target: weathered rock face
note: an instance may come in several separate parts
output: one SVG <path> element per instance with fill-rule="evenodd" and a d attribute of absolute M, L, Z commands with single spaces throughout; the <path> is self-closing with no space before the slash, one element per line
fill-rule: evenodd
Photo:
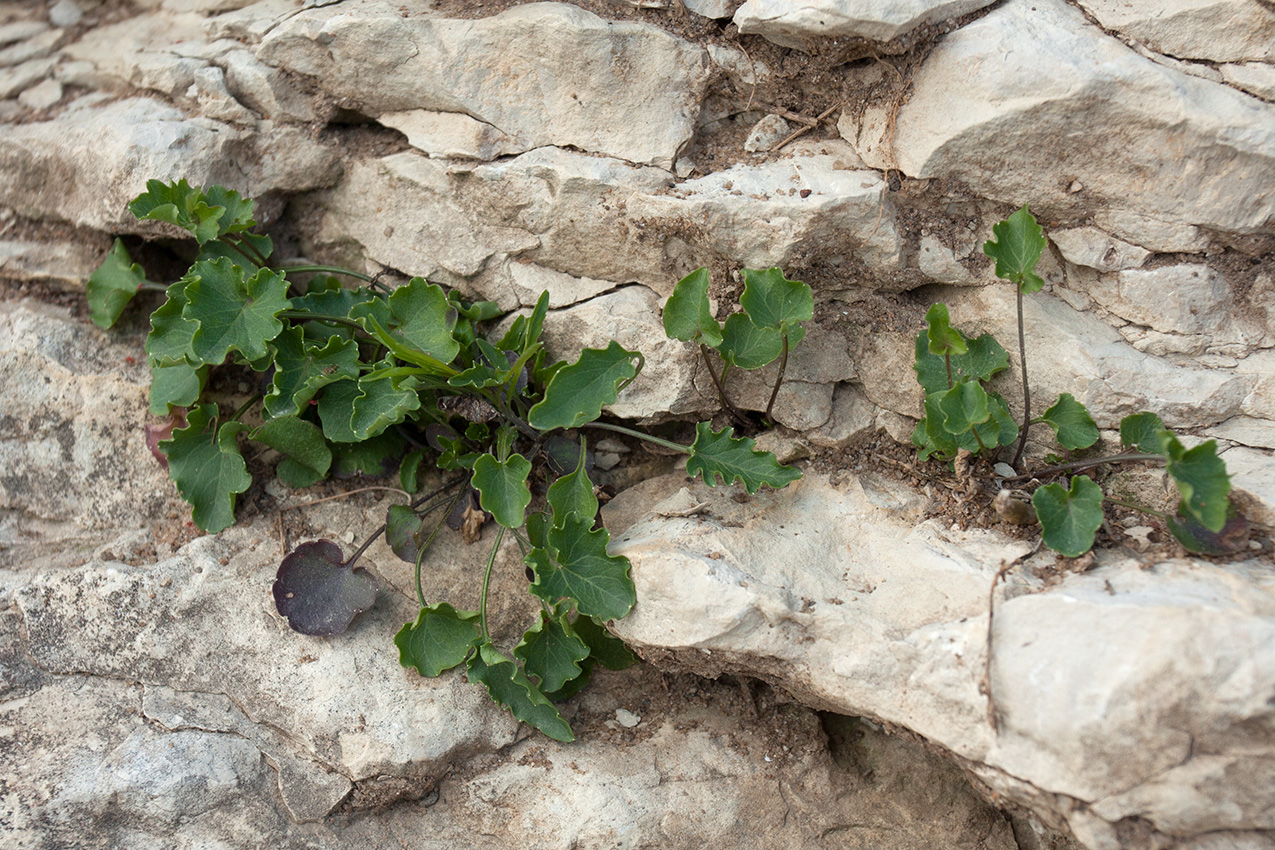
<path fill-rule="evenodd" d="M 506 138 L 510 153 L 548 145 L 568 146 L 668 168 L 691 137 L 707 77 L 707 55 L 651 26 L 611 24 L 577 7 L 561 3 L 539 3 L 517 7 L 494 17 L 470 21 L 403 17 L 396 5 L 364 4 L 336 15 L 323 8 L 301 13 L 268 33 L 257 53 L 266 64 L 286 67 L 315 78 L 327 93 L 372 116 L 416 108 L 466 115 L 492 127 Z"/>
<path fill-rule="evenodd" d="M 972 798 L 956 771 L 1097 849 L 1265 847 L 1273 840 L 1270 527 L 1275 508 L 1275 19 L 1266 0 L 878 2 L 735 0 L 400 5 L 386 0 L 147 0 L 132 5 L 64 0 L 0 8 L 0 593 L 15 603 L 0 613 L 2 834 L 22 846 L 398 847 L 405 839 L 431 847 L 711 846 L 1060 847 Z M 427 681 L 399 669 L 388 637 L 415 609 L 412 571 L 378 543 L 370 552 L 382 604 L 339 640 L 299 639 L 275 617 L 268 595 L 280 534 L 361 539 L 384 520 L 383 495 L 280 512 L 305 497 L 263 484 L 240 498 L 240 527 L 192 542 L 186 509 L 146 449 L 145 295 L 109 334 L 88 324 L 75 292 L 121 233 L 155 281 L 183 268 L 162 225 L 137 223 L 124 207 L 152 179 L 225 184 L 253 196 L 283 259 L 421 276 L 516 312 L 550 291 L 545 344 L 559 358 L 616 339 L 645 353 L 646 369 L 607 413 L 663 427 L 721 412 L 697 347 L 664 338 L 660 309 L 679 277 L 708 265 L 717 318 L 737 310 L 741 267 L 778 267 L 813 286 L 816 315 L 790 362 L 761 445 L 841 473 L 881 459 L 880 433 L 906 444 L 922 407 L 911 364 L 926 307 L 941 299 L 966 333 L 994 332 L 1014 367 L 992 382 L 1019 413 L 1016 300 L 981 249 L 995 222 L 1028 203 L 1052 242 L 1037 268 L 1047 287 L 1024 300 L 1033 411 L 1065 391 L 1085 403 L 1112 443 L 1121 416 L 1152 409 L 1189 442 L 1216 439 L 1266 560 L 1208 564 L 1149 547 L 1159 521 L 1111 533 L 1128 544 L 1073 575 L 1041 553 L 1025 557 L 997 593 L 992 662 L 985 666 L 991 576 L 1036 544 L 928 521 L 920 495 L 876 478 L 808 478 L 784 494 L 693 494 L 649 513 L 682 479 L 662 479 L 611 502 L 609 523 L 629 530 L 640 605 L 618 628 L 652 658 L 700 673 L 763 677 L 814 708 L 862 714 L 926 740 L 934 757 L 856 721 L 821 718 L 772 691 L 642 669 L 607 677 L 566 705 L 581 741 L 566 747 L 528 736 L 455 674 Z M 470 549 L 440 540 L 426 593 L 477 607 Z M 515 545 L 497 559 L 498 640 L 508 641 L 531 611 Z M 624 482 L 672 464 L 614 440 L 598 453 Z M 728 377 L 738 407 L 765 411 L 777 366 Z M 1126 476 L 1172 508 L 1161 476 Z M 1028 455 L 1058 451 L 1038 425 Z M 1000 724 L 988 722 L 985 670 Z"/>
<path fill-rule="evenodd" d="M 1168 837 L 1234 831 L 1237 846 L 1258 846 L 1260 831 L 1271 829 L 1268 789 L 1275 763 L 1275 744 L 1262 732 L 1274 719 L 1269 698 L 1275 687 L 1275 583 L 1267 566 L 1254 562 L 1219 565 L 1187 560 L 1166 561 L 1149 570 L 1128 557 L 1103 558 L 1101 568 L 1045 584 L 1054 555 L 1026 559 L 998 595 L 988 664 L 988 590 L 999 568 L 1030 556 L 1032 545 L 987 532 L 950 532 L 931 522 L 917 524 L 923 502 L 906 489 L 878 479 L 845 476 L 840 486 L 810 474 L 790 492 L 757 496 L 743 504 L 699 485 L 660 501 L 686 482 L 682 476 L 654 480 L 618 499 L 615 510 L 629 517 L 642 509 L 621 502 L 634 499 L 652 512 L 619 535 L 616 550 L 631 558 L 641 603 L 616 629 L 626 641 L 690 667 L 760 676 L 825 709 L 874 717 L 915 731 L 979 766 L 974 771 L 995 790 L 1064 821 L 1090 846 L 1116 846 L 1119 822 L 1137 816 Z M 679 517 L 678 505 L 698 504 L 695 516 Z"/>

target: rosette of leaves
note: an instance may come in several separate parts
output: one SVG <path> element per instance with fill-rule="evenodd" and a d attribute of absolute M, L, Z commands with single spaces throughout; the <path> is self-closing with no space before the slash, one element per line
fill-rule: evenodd
<path fill-rule="evenodd" d="M 708 297 L 710 281 L 707 269 L 700 268 L 680 280 L 664 306 L 663 323 L 668 337 L 698 344 L 706 366 L 715 384 L 724 407 L 741 423 L 747 422 L 730 400 L 725 388 L 730 371 L 734 368 L 757 370 L 779 360 L 778 372 L 764 416 L 769 420 L 786 368 L 789 352 L 805 337 L 803 323 L 813 318 L 813 297 L 810 287 L 803 282 L 787 280 L 779 268 L 763 270 L 743 269 L 745 287 L 740 299 L 742 310 L 731 314 L 723 325 L 715 318 Z M 715 368 L 708 353 L 715 350 L 722 362 L 720 370 Z"/>
<path fill-rule="evenodd" d="M 572 363 L 550 359 L 540 339 L 550 300 L 544 292 L 531 312 L 515 317 L 497 340 L 482 331 L 500 313 L 494 302 L 471 302 L 419 277 L 391 291 L 354 272 L 326 267 L 271 265 L 271 239 L 251 232 L 253 203 L 226 189 L 153 181 L 129 207 L 140 218 L 158 220 L 190 232 L 198 246 L 194 260 L 184 277 L 164 288 L 165 300 L 154 312 L 145 348 L 152 373 L 151 412 L 163 417 L 186 409 L 185 422 L 157 445 L 199 528 L 214 533 L 234 523 L 235 498 L 251 485 L 241 443 L 253 440 L 279 454 L 275 475 L 287 487 L 307 487 L 330 476 L 398 473 L 404 491 L 418 493 L 430 463 L 448 479 L 443 487 L 388 510 L 386 522 L 348 558 L 332 540 L 301 543 L 282 560 L 274 590 L 277 608 L 296 631 L 318 635 L 338 634 L 375 601 L 377 583 L 356 562 L 382 532 L 394 553 L 414 564 L 419 615 L 395 637 L 402 664 L 430 677 L 464 664 L 470 681 L 483 683 L 495 701 L 551 737 L 570 741 L 572 732 L 553 704 L 582 688 L 596 665 L 623 667 L 634 659 L 603 625 L 626 615 L 636 601 L 628 560 L 608 553 L 609 535 L 598 523 L 598 508 L 581 427 L 608 428 L 688 454 L 687 470 L 711 484 L 740 481 L 752 493 L 762 486 L 781 487 L 801 476 L 743 438 L 700 422 L 693 443 L 684 446 L 598 419 L 642 369 L 643 357 L 613 341 L 601 349 L 583 349 Z M 481 577 L 481 606 L 475 612 L 424 595 L 420 570 L 440 525 L 455 515 L 475 537 L 488 517 L 497 526 Z M 515 648 L 496 647 L 487 620 L 487 593 L 498 550 L 507 533 L 524 546 L 530 593 L 539 600 L 541 614 Z M 88 286 L 91 315 L 109 327 L 147 280 L 119 242 Z M 777 283 L 756 282 L 754 309 L 783 351 L 801 337 L 799 292 L 779 274 Z M 228 416 L 206 392 L 209 373 L 233 364 L 260 373 L 263 390 Z M 336 273 L 368 284 L 348 289 Z M 532 487 L 546 494 L 538 507 Z"/>

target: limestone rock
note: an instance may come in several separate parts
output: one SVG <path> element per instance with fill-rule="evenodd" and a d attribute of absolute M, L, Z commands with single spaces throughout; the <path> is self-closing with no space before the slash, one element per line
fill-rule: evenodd
<path fill-rule="evenodd" d="M 501 156 L 522 152 L 523 148 L 507 135 L 492 125 L 463 114 L 416 109 L 403 112 L 392 112 L 381 115 L 378 120 L 382 124 L 400 131 L 407 136 L 409 144 L 433 157 L 471 159 L 489 161 Z"/>
<path fill-rule="evenodd" d="M 735 15 L 734 20 L 741 33 L 761 35 L 774 43 L 807 51 L 819 39 L 860 38 L 881 42 L 893 40 L 920 26 L 959 17 L 989 5 L 989 0 L 876 0 L 870 3 L 858 3 L 847 0 L 805 0 L 797 4 L 788 0 L 747 0 Z"/>
<path fill-rule="evenodd" d="M 332 183 L 339 168 L 333 153 L 297 129 L 267 125 L 245 134 L 209 119 L 190 119 L 170 105 L 144 98 L 130 98 L 99 106 L 88 104 L 69 108 L 50 121 L 0 127 L 0 167 L 16 178 L 0 184 L 0 202 L 31 218 L 53 218 L 110 232 L 155 232 L 155 227 L 139 224 L 127 210 L 127 203 L 144 190 L 148 179 L 174 180 L 185 177 L 191 184 L 219 183 L 258 197 L 272 191 L 296 192 Z"/>
<path fill-rule="evenodd" d="M 866 397 L 859 386 L 849 383 L 836 385 L 832 401 L 832 408 L 829 418 L 823 426 L 809 434 L 809 440 L 813 445 L 830 448 L 844 448 L 869 437 L 876 431 L 876 417 L 877 409 Z"/>
<path fill-rule="evenodd" d="M 788 136 L 791 131 L 787 122 L 781 116 L 772 114 L 764 117 L 755 124 L 744 144 L 744 150 L 751 152 L 765 152 L 772 149 Z"/>
<path fill-rule="evenodd" d="M 1082 14 L 1059 0 L 1012 0 L 940 41 L 916 75 L 910 98 L 898 113 L 894 150 L 899 167 L 911 177 L 943 176 L 965 181 L 978 194 L 1017 205 L 1027 203 L 1062 214 L 1107 212 L 1097 224 L 1117 237 L 1152 250 L 1168 250 L 1140 231 L 1139 220 L 1159 221 L 1179 229 L 1202 227 L 1248 234 L 1267 228 L 1275 216 L 1275 200 L 1261 190 L 1275 179 L 1275 108 L 1231 89 L 1178 73 L 1141 57 L 1085 21 Z M 1078 194 L 1066 189 L 1077 181 L 1084 187 Z"/>
<path fill-rule="evenodd" d="M 149 378 L 138 338 L 125 345 L 100 330 L 69 321 L 64 311 L 27 301 L 0 310 L 0 393 L 6 400 L 0 424 L 0 510 L 18 515 L 18 528 L 35 530 L 48 523 L 49 537 L 60 522 L 75 526 L 80 535 L 145 524 L 147 516 L 165 516 L 174 496 L 166 475 L 146 449 L 142 425 L 146 417 Z"/>
<path fill-rule="evenodd" d="M 223 60 L 226 86 L 231 94 L 239 101 L 265 118 L 278 121 L 308 122 L 315 119 L 315 112 L 308 99 L 286 80 L 281 72 L 262 63 L 249 50 L 232 50 L 225 54 Z"/>
<path fill-rule="evenodd" d="M 997 792 L 1055 822 L 1069 822 L 1089 847 L 1117 847 L 1116 825 L 1129 816 L 1145 818 L 1151 829 L 1184 840 L 1216 830 L 1234 830 L 1242 837 L 1270 827 L 1267 789 L 1275 742 L 1266 730 L 1273 717 L 1267 698 L 1275 684 L 1275 586 L 1261 565 L 1168 561 L 1147 569 L 1129 557 L 1100 557 L 1098 568 L 1046 586 L 1032 571 L 1053 559 L 1039 556 L 1018 569 L 997 599 L 990 686 L 1000 731 L 991 728 L 987 698 L 980 690 L 987 650 L 988 590 L 998 565 L 1028 554 L 1031 545 L 986 532 L 949 532 L 932 523 L 915 524 L 920 504 L 909 492 L 880 478 L 844 476 L 839 487 L 809 472 L 800 483 L 737 503 L 727 491 L 691 486 L 692 497 L 709 505 L 693 517 L 660 517 L 657 495 L 643 497 L 654 513 L 616 536 L 615 550 L 631 560 L 640 603 L 615 629 L 627 642 L 696 668 L 761 676 L 811 703 L 904 726 L 957 756 Z"/>
<path fill-rule="evenodd" d="M 264 38 L 258 54 L 264 62 L 314 77 L 324 90 L 372 115 L 418 109 L 467 114 L 500 130 L 524 150 L 549 145 L 569 146 L 670 169 L 681 148 L 690 140 L 707 80 L 708 58 L 703 51 L 647 24 L 605 21 L 578 7 L 557 3 L 539 3 L 516 7 L 493 17 L 467 20 L 426 17 L 404 18 L 394 3 L 369 3 L 334 16 L 326 9 L 304 12 L 283 23 Z"/>
<path fill-rule="evenodd" d="M 12 240 L 0 240 L 0 277 L 28 281 L 54 281 L 64 287 L 78 291 L 101 262 L 108 246 L 103 238 L 97 245 L 89 242 L 67 242 Z"/>
<path fill-rule="evenodd" d="M 133 88 L 154 90 L 180 98 L 194 82 L 194 72 L 208 64 L 205 59 L 196 55 L 205 45 L 202 18 L 196 15 L 142 14 L 116 24 L 88 29 L 82 38 L 62 50 L 62 55 L 73 62 L 86 63 L 92 70 L 79 70 L 72 80 L 78 84 L 126 92 Z"/>
<path fill-rule="evenodd" d="M 681 0 L 687 10 L 705 17 L 718 19 L 731 17 L 737 4 L 738 0 Z"/>
<path fill-rule="evenodd" d="M 54 59 L 34 59 L 15 66 L 6 68 L 0 68 L 0 100 L 14 97 L 33 85 L 46 78 L 52 70 L 54 65 Z"/>
<path fill-rule="evenodd" d="M 1220 70 L 1226 82 L 1265 100 L 1275 100 L 1275 67 L 1265 63 L 1241 63 L 1222 65 Z"/>
<path fill-rule="evenodd" d="M 1048 237 L 1068 262 L 1106 272 L 1137 268 L 1151 255 L 1149 251 L 1110 236 L 1093 227 L 1080 227 L 1050 231 Z"/>
<path fill-rule="evenodd" d="M 1116 31 L 1156 51 L 1180 59 L 1192 59 L 1219 62 L 1272 61 L 1275 57 L 1275 11 L 1257 0 L 1172 0 L 1168 3 L 1145 0 L 1081 0 L 1081 5 L 1096 18 L 1104 28 Z"/>
<path fill-rule="evenodd" d="M 903 264 L 903 246 L 883 179 L 875 172 L 847 168 L 841 158 L 830 152 L 754 165 L 740 165 L 679 184 L 666 195 L 644 195 L 629 199 L 628 207 L 632 215 L 686 222 L 698 229 L 709 248 L 747 268 L 786 267 L 800 252 L 815 250 L 828 261 L 856 256 L 876 270 L 897 270 Z"/>

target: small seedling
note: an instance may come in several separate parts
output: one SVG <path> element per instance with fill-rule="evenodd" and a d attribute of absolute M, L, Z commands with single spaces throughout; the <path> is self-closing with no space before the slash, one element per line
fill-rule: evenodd
<path fill-rule="evenodd" d="M 543 292 L 530 314 L 516 316 L 497 340 L 483 331 L 501 312 L 493 302 L 473 302 L 418 277 L 392 291 L 351 270 L 322 266 L 274 266 L 271 238 L 252 232 L 254 203 L 223 187 L 193 188 L 185 182 L 153 182 L 129 207 L 139 219 L 161 220 L 191 233 L 199 250 L 187 274 L 167 287 L 151 283 L 118 240 L 87 286 L 91 317 L 103 328 L 113 325 L 139 290 L 162 289 L 167 299 L 153 314 L 145 348 L 151 370 L 150 410 L 168 420 L 152 440 L 200 529 L 214 533 L 234 524 L 236 497 L 252 485 L 240 444 L 252 440 L 279 453 L 275 475 L 285 487 L 307 487 L 334 475 L 398 473 L 404 490 L 418 494 L 427 457 L 447 479 L 441 487 L 387 511 L 386 521 L 350 558 L 330 539 L 301 543 L 282 559 L 273 590 L 277 609 L 295 631 L 310 635 L 337 635 L 376 601 L 376 580 L 356 563 L 382 532 L 395 555 L 414 565 L 419 614 L 394 637 L 402 665 L 430 677 L 464 664 L 470 681 L 482 683 L 496 702 L 552 738 L 571 741 L 572 731 L 553 704 L 584 687 L 596 665 L 618 670 L 636 659 L 603 625 L 628 614 L 636 599 L 628 560 L 608 553 L 609 534 L 600 524 L 584 428 L 616 431 L 687 455 L 687 472 L 710 484 L 741 482 L 751 494 L 764 486 L 783 487 L 801 476 L 744 438 L 701 421 L 689 446 L 598 419 L 643 369 L 643 356 L 612 341 L 603 349 L 584 349 L 574 362 L 550 361 L 540 339 L 550 298 Z M 665 316 L 673 337 L 685 333 L 727 353 L 727 364 L 756 369 L 797 345 L 811 312 L 809 288 L 771 271 L 745 271 L 747 314 L 728 321 L 725 333 L 692 297 L 671 298 Z M 479 610 L 463 610 L 425 598 L 421 566 L 444 521 L 476 538 L 489 519 L 497 526 L 483 569 Z M 492 571 L 506 533 L 520 545 L 541 614 L 507 654 L 493 642 L 487 613 Z M 233 363 L 261 374 L 262 390 L 228 416 L 205 394 L 210 373 Z M 366 284 L 346 289 L 338 275 Z M 693 315 L 678 319 L 683 300 Z"/>
<path fill-rule="evenodd" d="M 936 302 L 926 314 L 927 328 L 916 338 L 914 370 L 925 392 L 924 415 L 912 435 L 921 459 L 953 460 L 961 452 L 986 456 L 1018 440 L 1012 466 L 1020 464 L 1029 427 L 1045 423 L 1053 430 L 1057 443 L 1069 453 L 1094 446 L 1101 435 L 1086 407 L 1066 392 L 1039 417 L 1031 418 L 1031 397 L 1028 389 L 1022 296 L 1040 290 L 1045 282 L 1033 271 L 1047 243 L 1042 230 L 1026 206 L 992 228 L 997 240 L 985 243 L 984 252 L 996 261 L 996 275 L 1015 284 L 1024 411 L 1021 426 L 1015 422 L 1003 397 L 982 385 L 1009 366 L 1009 355 L 989 333 L 972 339 L 951 325 L 947 305 Z M 1040 523 L 1045 545 L 1071 558 L 1089 551 L 1104 517 L 1103 503 L 1117 504 L 1161 518 L 1172 535 L 1189 551 L 1212 555 L 1233 554 L 1247 543 L 1248 523 L 1229 496 L 1229 478 L 1212 439 L 1188 450 L 1155 413 L 1145 412 L 1126 417 L 1120 424 L 1121 442 L 1133 451 L 1124 454 L 1057 465 L 1009 480 L 1044 478 L 1107 464 L 1136 461 L 1164 463 L 1182 498 L 1174 515 L 1104 495 L 1098 484 L 1084 474 L 1074 475 L 1069 486 L 1056 482 L 1038 486 L 1029 500 Z"/>

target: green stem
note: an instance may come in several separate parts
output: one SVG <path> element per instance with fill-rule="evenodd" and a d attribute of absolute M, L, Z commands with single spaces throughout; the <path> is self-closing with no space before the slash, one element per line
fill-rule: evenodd
<path fill-rule="evenodd" d="M 309 272 L 338 274 L 348 276 L 367 282 L 371 282 L 373 278 L 364 274 L 340 267 L 323 265 L 302 265 L 296 266 L 283 267 L 278 270 L 285 273 L 307 273 Z"/>
<path fill-rule="evenodd" d="M 493 564 L 502 541 L 505 530 L 502 525 L 499 529 L 486 565 L 481 592 L 480 613 L 480 622 L 484 640 L 490 644 L 491 640 L 487 623 L 487 607 L 488 591 Z"/>
<path fill-rule="evenodd" d="M 281 318 L 299 321 L 319 321 L 348 326 L 362 332 L 363 328 L 360 323 L 347 317 L 318 314 L 304 310 L 284 310 L 276 315 Z"/>
<path fill-rule="evenodd" d="M 776 380 L 769 400 L 763 416 L 767 422 L 771 422 L 771 413 L 786 370 L 789 352 L 789 338 L 787 332 L 785 331 L 782 338 L 782 352 L 780 365 Z"/>
<path fill-rule="evenodd" d="M 621 426 L 598 422 L 589 422 L 579 427 L 594 428 L 612 431 L 630 436 L 686 454 L 691 454 L 692 446 L 683 445 Z"/>
<path fill-rule="evenodd" d="M 1016 284 L 1018 333 L 1020 354 L 1020 361 L 1024 401 L 1023 424 L 1018 445 L 1011 466 L 1017 468 L 1021 460 L 1025 447 L 1029 427 L 1031 423 L 1030 406 L 1030 394 L 1028 380 L 1026 360 L 1022 286 L 1021 281 Z"/>
<path fill-rule="evenodd" d="M 724 407 L 740 426 L 749 424 L 746 419 L 728 398 L 721 378 L 713 368 L 708 352 L 709 347 L 701 342 L 700 350 L 707 370 L 714 383 Z M 725 375 L 725 364 L 722 371 Z"/>
<path fill-rule="evenodd" d="M 1137 453 L 1126 453 L 1117 455 L 1062 464 L 1023 474 L 1004 478 L 1003 481 L 1017 481 L 1064 472 L 1081 470 L 1108 463 L 1151 461 L 1165 462 L 1166 458 L 1159 454 Z"/>
<path fill-rule="evenodd" d="M 222 235 L 219 239 L 222 243 L 237 253 L 246 260 L 249 264 L 265 267 L 268 265 L 258 252 L 253 249 L 253 253 L 257 255 L 255 259 L 244 250 L 245 244 L 241 241 L 231 239 L 229 235 Z M 252 248 L 251 244 L 245 247 Z"/>
<path fill-rule="evenodd" d="M 255 257 L 254 263 L 263 268 L 269 268 L 268 258 L 263 255 L 250 241 L 241 237 L 236 237 L 234 242 L 230 243 L 243 255 L 241 246 L 246 247 Z M 223 239 L 228 241 L 230 237 L 228 233 Z"/>
<path fill-rule="evenodd" d="M 975 426 L 970 428 L 970 431 L 980 449 L 980 454 L 986 454 L 987 448 L 980 437 Z"/>
<path fill-rule="evenodd" d="M 238 421 L 241 416 L 251 407 L 264 397 L 260 394 L 256 394 L 237 409 L 227 421 Z"/>
<path fill-rule="evenodd" d="M 1148 508 L 1139 504 L 1130 502 L 1120 499 L 1104 496 L 1103 500 L 1104 502 L 1129 508 L 1139 512 L 1160 518 L 1162 520 L 1168 520 L 1169 516 L 1165 513 Z"/>
<path fill-rule="evenodd" d="M 950 353 L 945 350 L 944 356 L 947 374 L 947 381 L 949 390 L 953 388 L 954 384 L 952 374 L 950 359 Z"/>
<path fill-rule="evenodd" d="M 464 493 L 462 490 L 449 499 L 441 500 L 435 504 L 428 507 L 424 512 L 420 513 L 422 519 L 445 504 L 447 508 L 441 516 L 428 537 L 419 548 L 415 565 L 414 582 L 419 605 L 424 609 L 427 605 L 423 592 L 421 577 L 421 570 L 423 559 L 442 527 L 451 511 Z"/>
<path fill-rule="evenodd" d="M 149 281 L 144 281 L 138 285 L 138 291 L 148 291 L 167 292 L 169 286 Z"/>

